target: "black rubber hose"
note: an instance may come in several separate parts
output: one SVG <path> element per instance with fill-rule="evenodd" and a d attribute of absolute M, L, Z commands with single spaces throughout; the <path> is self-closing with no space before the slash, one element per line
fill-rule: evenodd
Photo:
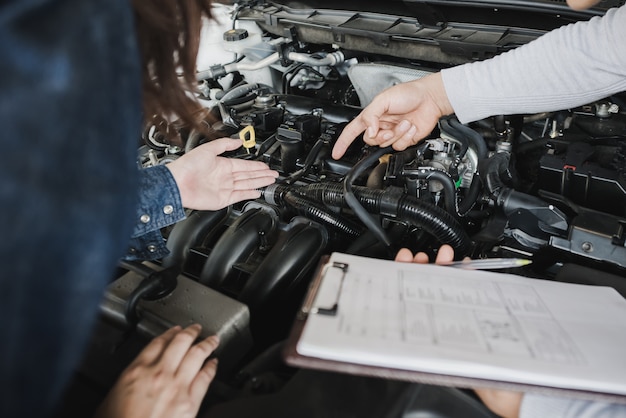
<path fill-rule="evenodd" d="M 510 154 L 506 152 L 499 152 L 490 157 L 484 164 L 484 168 L 481 168 L 481 176 L 486 187 L 490 194 L 497 197 L 501 190 L 506 188 L 501 179 L 501 173 L 508 169 L 510 158 Z"/>
<path fill-rule="evenodd" d="M 458 154 L 458 159 L 461 160 L 465 155 L 469 147 L 469 138 L 464 134 L 456 129 L 452 128 L 448 119 L 441 119 L 439 123 L 440 125 L 440 129 L 453 137 L 461 143 L 461 148 Z"/>
<path fill-rule="evenodd" d="M 138 303 L 161 285 L 157 282 L 144 280 L 133 290 L 126 301 L 124 314 L 127 324 L 132 327 L 136 326 L 140 318 L 137 309 Z"/>
<path fill-rule="evenodd" d="M 479 160 L 480 161 L 488 157 L 488 151 L 486 143 L 484 138 L 477 132 L 471 128 L 462 124 L 456 119 L 450 119 L 449 122 L 450 127 L 457 130 L 458 132 L 467 137 L 475 149 Z"/>
<path fill-rule="evenodd" d="M 361 235 L 362 232 L 358 225 L 352 223 L 331 212 L 320 204 L 305 197 L 296 195 L 292 192 L 288 192 L 283 197 L 284 202 L 288 204 L 297 210 L 299 214 L 307 218 L 319 221 L 325 224 L 329 225 L 343 233 L 353 237 L 357 237 Z"/>
<path fill-rule="evenodd" d="M 448 169 L 448 172 L 456 181 L 459 177 L 459 173 L 458 168 L 469 147 L 469 142 L 467 138 L 459 132 L 450 127 L 449 123 L 446 119 L 442 119 L 439 123 L 440 130 L 444 133 L 446 132 L 451 135 L 462 144 L 458 154 L 454 158 Z"/>
<path fill-rule="evenodd" d="M 441 129 L 460 141 L 462 137 L 471 142 L 478 157 L 479 162 L 484 160 L 488 155 L 488 150 L 484 138 L 476 131 L 462 124 L 455 118 L 443 119 L 440 121 Z M 482 189 L 482 183 L 479 174 L 474 172 L 471 185 L 466 196 L 458 205 L 458 213 L 461 217 L 466 216 L 476 202 Z"/>
<path fill-rule="evenodd" d="M 458 214 L 462 217 L 466 216 L 472 208 L 476 202 L 479 196 L 482 189 L 482 181 L 478 173 L 475 173 L 472 178 L 472 182 L 466 196 L 462 199 L 458 205 Z"/>
<path fill-rule="evenodd" d="M 181 270 L 177 266 L 158 271 L 153 271 L 139 283 L 129 296 L 125 306 L 125 310 L 124 314 L 128 325 L 135 328 L 140 318 L 137 309 L 139 301 L 143 299 L 148 300 L 157 300 L 172 293 L 177 285 L 177 278 Z"/>
<path fill-rule="evenodd" d="M 343 182 L 343 191 L 346 204 L 353 210 L 356 215 L 377 238 L 389 248 L 392 244 L 379 222 L 371 216 L 369 212 L 364 208 L 354 194 L 352 185 L 357 178 L 368 168 L 382 156 L 392 151 L 392 147 L 378 148 L 368 156 L 357 163 L 347 174 Z"/>
<path fill-rule="evenodd" d="M 422 168 L 424 169 L 406 170 L 402 170 L 402 176 L 424 180 L 432 180 L 437 181 L 442 185 L 444 193 L 444 202 L 447 212 L 455 215 L 458 213 L 456 199 L 456 191 L 454 181 L 450 175 L 443 171 L 435 169 L 430 169 Z"/>
<path fill-rule="evenodd" d="M 354 194 L 365 209 L 374 214 L 383 214 L 397 217 L 410 223 L 421 227 L 427 232 L 437 238 L 442 243 L 449 244 L 455 249 L 455 253 L 459 258 L 470 253 L 471 240 L 455 217 L 441 208 L 408 195 L 390 190 L 369 189 L 364 187 L 354 186 Z M 323 203 L 328 206 L 347 207 L 342 186 L 337 183 L 316 183 L 297 189 L 297 193 Z"/>
<path fill-rule="evenodd" d="M 118 267 L 135 273 L 142 276 L 148 276 L 154 272 L 155 270 L 146 265 L 145 265 L 138 261 L 131 261 L 122 259 L 118 261 Z"/>
<path fill-rule="evenodd" d="M 403 220 L 420 227 L 443 243 L 450 244 L 454 249 L 457 257 L 468 255 L 471 247 L 470 239 L 456 218 L 441 208 L 415 198 L 404 200 L 402 204 L 409 207 L 400 208 L 400 200 L 404 193 L 398 193 L 392 190 L 371 189 L 359 186 L 354 186 L 354 192 L 356 197 L 366 210 L 375 214 L 384 214 L 390 216 L 397 216 L 400 211 L 406 216 Z M 275 185 L 269 186 L 263 191 L 266 201 L 271 204 L 280 204 L 284 201 L 284 197 L 289 191 L 294 190 L 300 195 L 330 207 L 339 207 L 344 208 L 348 207 L 344 197 L 342 184 L 337 183 L 314 183 L 297 189 L 282 185 Z"/>
<path fill-rule="evenodd" d="M 301 169 L 293 173 L 288 177 L 284 180 L 288 184 L 292 184 L 294 183 L 308 173 L 319 154 L 323 146 L 327 142 L 323 139 L 318 139 L 318 140 L 311 149 L 306 158 Z"/>
<path fill-rule="evenodd" d="M 471 247 L 471 240 L 457 220 L 452 215 L 433 205 L 426 205 L 424 202 L 413 196 L 403 195 L 400 199 L 398 211 L 398 218 L 420 226 L 427 232 L 437 238 L 441 243 L 450 245 L 454 248 L 455 258 L 460 259 L 470 253 Z"/>

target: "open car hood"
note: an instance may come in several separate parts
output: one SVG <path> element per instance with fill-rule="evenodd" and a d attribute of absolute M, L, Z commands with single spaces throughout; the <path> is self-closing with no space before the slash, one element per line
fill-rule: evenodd
<path fill-rule="evenodd" d="M 519 47 L 562 25 L 600 15 L 619 2 L 604 2 L 585 12 L 571 11 L 563 1 L 274 1 L 254 1 L 216 6 L 215 18 L 205 32 L 198 62 L 198 99 L 207 106 L 210 127 L 217 135 L 244 139 L 246 147 L 226 154 L 228 158 L 261 160 L 280 173 L 277 184 L 264 189 L 260 199 L 235 204 L 221 211 L 189 211 L 187 219 L 162 230 L 170 255 L 135 267 L 126 264 L 110 286 L 101 307 L 103 321 L 80 377 L 110 386 L 128 347 L 118 342 L 131 335 L 146 339 L 169 327 L 192 319 L 203 324 L 203 332 L 220 334 L 220 370 L 199 416 L 215 418 L 256 416 L 291 417 L 357 416 L 399 418 L 419 416 L 486 418 L 494 416 L 464 390 L 287 368 L 281 349 L 320 260 L 334 251 L 379 258 L 394 257 L 374 232 L 381 227 L 394 245 L 428 253 L 432 259 L 442 243 L 450 243 L 461 257 L 485 258 L 518 257 L 533 259 L 532 265 L 510 272 L 523 277 L 612 286 L 626 296 L 626 95 L 622 93 L 575 108 L 537 114 L 498 115 L 463 126 L 458 120 L 443 120 L 424 141 L 402 152 L 394 152 L 358 173 L 373 150 L 358 137 L 339 161 L 331 158 L 331 149 L 345 125 L 383 89 L 459 64 L 482 60 Z M 138 162 L 143 168 L 167 163 L 210 139 L 173 121 L 171 128 L 179 137 L 173 143 L 156 123 L 142 134 Z M 157 300 L 141 300 L 133 295 L 149 272 L 179 272 L 175 289 Z M 354 191 L 369 218 L 346 203 L 344 180 L 354 178 Z"/>

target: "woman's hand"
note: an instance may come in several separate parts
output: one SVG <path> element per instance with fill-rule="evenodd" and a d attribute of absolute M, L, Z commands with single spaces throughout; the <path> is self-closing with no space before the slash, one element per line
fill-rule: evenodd
<path fill-rule="evenodd" d="M 173 176 L 178 186 L 183 207 L 190 209 L 203 210 L 218 210 L 240 201 L 260 198 L 260 193 L 257 189 L 272 184 L 278 176 L 278 172 L 271 170 L 264 162 L 222 157 L 218 156 L 227 151 L 238 149 L 242 144 L 241 140 L 226 138 L 222 138 L 198 146 L 167 165 Z"/>
<path fill-rule="evenodd" d="M 217 359 L 205 361 L 218 346 L 219 340 L 217 336 L 211 336 L 194 345 L 194 341 L 200 334 L 201 326 L 196 324 L 183 329 L 178 326 L 172 328 L 150 342 L 125 370 L 105 399 L 96 414 L 96 418 L 160 418 L 195 418 L 201 403 L 216 373 Z"/>
<path fill-rule="evenodd" d="M 384 147 L 392 145 L 395 150 L 403 150 L 410 146 L 415 144 L 432 132 L 438 121 L 443 116 L 452 114 L 453 110 L 446 93 L 440 73 L 436 73 L 410 82 L 399 84 L 384 91 L 375 97 L 373 101 L 352 121 L 345 127 L 333 148 L 332 157 L 338 159 L 342 157 L 349 146 L 359 134 L 365 131 L 363 139 L 366 144 Z"/>

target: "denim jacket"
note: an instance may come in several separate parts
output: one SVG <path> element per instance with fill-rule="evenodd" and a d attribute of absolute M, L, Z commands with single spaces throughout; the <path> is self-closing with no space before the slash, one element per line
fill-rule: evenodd
<path fill-rule="evenodd" d="M 168 252 L 163 238 L 159 229 L 173 224 L 185 218 L 185 214 L 178 187 L 169 169 L 163 165 L 140 169 L 139 180 L 139 200 L 136 213 L 134 229 L 125 258 L 129 260 L 150 260 L 164 257 Z"/>
<path fill-rule="evenodd" d="M 134 224 L 133 217 L 137 196 L 136 142 L 141 132 L 141 68 L 131 5 L 129 0 L 5 0 L 0 3 L 0 140 L 4 157 L 0 169 L 0 231 L 0 261 L 3 270 L 0 279 L 0 414 L 2 418 L 51 416 L 80 359 L 93 329 L 104 290 L 115 271 L 116 262 L 123 254 Z"/>

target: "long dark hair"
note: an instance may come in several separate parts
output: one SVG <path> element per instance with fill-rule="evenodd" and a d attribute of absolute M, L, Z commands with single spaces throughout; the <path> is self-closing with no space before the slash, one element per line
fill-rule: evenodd
<path fill-rule="evenodd" d="M 144 120 L 148 124 L 155 118 L 173 119 L 177 117 L 192 128 L 203 130 L 207 125 L 202 123 L 206 116 L 205 109 L 189 93 L 197 90 L 196 69 L 196 60 L 199 48 L 200 34 L 204 19 L 211 19 L 211 0 L 132 0 L 136 18 L 136 29 L 142 62 L 143 80 L 143 100 Z"/>

